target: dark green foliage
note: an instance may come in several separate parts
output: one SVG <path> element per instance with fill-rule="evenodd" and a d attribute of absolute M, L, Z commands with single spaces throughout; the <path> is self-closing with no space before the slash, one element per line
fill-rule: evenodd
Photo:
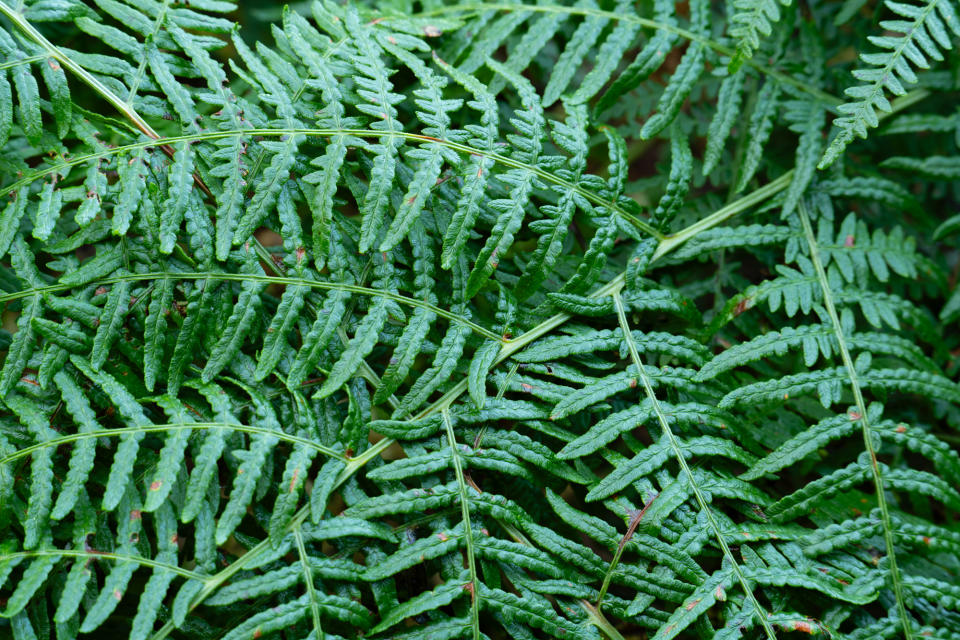
<path fill-rule="evenodd" d="M 446 3 L 438 0 L 316 1 L 259 9 L 271 24 L 257 29 L 244 17 L 251 8 L 217 0 L 0 0 L 0 301 L 0 638 L 416 640 L 774 638 L 800 633 L 837 638 L 960 638 L 959 294 L 960 176 L 956 0 L 800 3 L 783 0 Z"/>

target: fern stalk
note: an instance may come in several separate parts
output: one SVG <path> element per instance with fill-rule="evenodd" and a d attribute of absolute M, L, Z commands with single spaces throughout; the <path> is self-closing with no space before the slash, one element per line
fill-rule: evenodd
<path fill-rule="evenodd" d="M 48 54 L 73 73 L 96 93 L 101 96 L 111 104 L 143 133 L 155 141 L 161 137 L 140 115 L 128 102 L 122 99 L 86 70 L 49 41 L 16 9 L 10 7 L 5 0 L 0 0 L 0 13 L 7 17 L 11 22 L 29 38 L 45 50 Z M 168 144 L 162 147 L 168 155 L 173 156 L 173 149 Z"/>
<path fill-rule="evenodd" d="M 913 640 L 914 636 L 911 622 L 906 607 L 901 575 L 897 563 L 893 525 L 885 495 L 884 482 L 873 441 L 873 433 L 857 372 L 843 333 L 830 286 L 804 200 L 801 200 L 797 210 L 799 216 L 823 297 L 823 301 L 830 319 L 840 355 L 850 382 L 850 386 L 860 418 L 865 449 L 869 455 L 871 472 L 878 506 L 880 512 L 887 557 L 889 564 L 891 582 L 902 627 L 906 640 Z"/>
<path fill-rule="evenodd" d="M 160 433 L 182 430 L 186 431 L 228 428 L 236 432 L 271 436 L 287 442 L 312 448 L 330 457 L 346 461 L 343 454 L 313 440 L 281 432 L 277 432 L 249 425 L 220 422 L 195 422 L 187 424 L 155 424 L 150 426 L 130 427 L 123 427 L 77 433 L 58 437 L 19 449 L 15 452 L 0 458 L 0 466 L 9 464 L 20 458 L 26 457 L 36 451 L 60 446 L 87 439 L 107 438 L 135 434 Z"/>
<path fill-rule="evenodd" d="M 757 599 L 750 584 L 733 555 L 721 531 L 718 523 L 700 488 L 696 483 L 688 464 L 665 415 L 641 360 L 629 325 L 622 299 L 619 292 L 614 292 L 612 296 L 622 334 L 627 345 L 631 360 L 643 385 L 646 396 L 650 401 L 658 421 L 682 472 L 686 477 L 699 509 L 704 514 L 725 559 L 730 565 L 767 637 L 771 640 L 776 640 L 776 634 L 768 619 L 768 616 Z"/>
<path fill-rule="evenodd" d="M 306 587 L 310 600 L 310 607 L 314 631 L 317 640 L 321 640 L 324 636 L 321 625 L 319 606 L 317 599 L 316 589 L 314 583 L 313 572 L 309 562 L 309 557 L 306 550 L 302 532 L 301 526 L 297 525 L 292 530 L 296 543 L 298 553 L 298 557 L 302 568 Z"/>
<path fill-rule="evenodd" d="M 146 567 L 167 571 L 187 579 L 204 580 L 208 577 L 175 565 L 143 557 L 96 550 L 85 551 L 69 549 L 39 549 L 35 550 L 0 554 L 0 562 L 5 563 L 19 559 L 32 558 L 48 558 L 52 557 L 77 558 L 86 561 L 97 559 L 110 560 L 118 562 L 131 562 Z"/>
<path fill-rule="evenodd" d="M 167 279 L 178 280 L 216 280 L 242 282 L 258 282 L 266 284 L 287 285 L 303 285 L 318 289 L 334 289 L 359 294 L 386 298 L 401 304 L 428 309 L 439 316 L 468 327 L 476 333 L 488 339 L 501 341 L 502 337 L 461 316 L 426 302 L 384 290 L 338 282 L 283 276 L 271 276 L 255 274 L 218 272 L 201 272 L 183 273 L 152 272 L 148 273 L 129 273 L 112 277 L 98 279 L 97 283 L 103 285 L 127 282 L 149 282 Z M 0 304 L 23 298 L 37 293 L 48 294 L 68 290 L 76 285 L 70 284 L 59 284 L 19 291 L 0 296 Z"/>
<path fill-rule="evenodd" d="M 471 526 L 468 488 L 462 466 L 461 455 L 457 448 L 456 438 L 448 410 L 442 410 L 441 414 L 445 429 L 447 442 L 452 460 L 460 495 L 461 515 L 464 528 L 465 546 L 470 582 L 471 610 L 471 625 L 473 640 L 480 640 L 481 636 L 479 624 L 479 587 L 474 548 L 473 530 Z"/>
<path fill-rule="evenodd" d="M 173 143 L 212 141 L 238 136 L 261 136 L 269 138 L 281 138 L 293 135 L 302 135 L 310 137 L 325 137 L 352 136 L 360 138 L 394 138 L 411 141 L 434 143 L 468 156 L 472 155 L 485 157 L 502 166 L 530 171 L 540 179 L 564 189 L 571 190 L 594 204 L 614 211 L 638 229 L 651 236 L 660 239 L 664 236 L 660 231 L 635 216 L 616 203 L 606 200 L 595 193 L 569 181 L 537 165 L 531 165 L 494 152 L 474 148 L 464 144 L 415 133 L 399 131 L 383 131 L 370 129 L 286 128 L 228 130 L 214 131 L 165 137 L 151 136 L 151 140 L 127 144 L 80 156 L 41 169 L 1 189 L 0 195 L 5 195 L 38 179 L 61 172 L 69 167 L 135 150 L 159 145 L 173 155 Z M 137 113 L 130 108 L 132 115 Z"/>

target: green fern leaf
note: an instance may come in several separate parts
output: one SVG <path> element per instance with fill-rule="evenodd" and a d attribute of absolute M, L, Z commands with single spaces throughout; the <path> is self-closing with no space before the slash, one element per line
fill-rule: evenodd
<path fill-rule="evenodd" d="M 391 627 L 408 618 L 414 617 L 426 611 L 430 611 L 450 604 L 464 593 L 463 583 L 468 580 L 465 573 L 458 578 L 448 581 L 430 591 L 421 593 L 387 612 L 376 626 L 369 633 L 377 634 Z"/>
<path fill-rule="evenodd" d="M 203 319 L 211 295 L 217 284 L 208 278 L 195 283 L 187 297 L 186 306 L 186 315 L 180 328 L 171 358 L 167 374 L 167 389 L 171 395 L 175 395 L 183 381 L 184 371 L 195 355 L 193 350 L 201 337 L 198 332 L 204 323 Z"/>
<path fill-rule="evenodd" d="M 156 567 L 147 581 L 140 599 L 136 614 L 131 624 L 130 640 L 146 640 L 151 633 L 169 587 L 177 574 L 166 567 Z M 178 547 L 176 521 L 171 503 L 164 503 L 155 513 L 158 552 L 155 559 L 159 562 L 176 565 Z"/>
<path fill-rule="evenodd" d="M 505 253 L 512 243 L 515 234 L 522 224 L 525 208 L 535 184 L 536 174 L 529 168 L 511 169 L 498 177 L 509 189 L 510 198 L 493 200 L 487 205 L 497 213 L 497 219 L 483 248 L 478 255 L 466 285 L 465 299 L 474 297 L 499 264 L 499 256 Z M 529 166 L 536 163 L 541 153 L 545 122 L 543 112 L 534 88 L 528 80 L 511 72 L 498 62 L 491 59 L 487 61 L 489 67 L 502 75 L 514 86 L 520 95 L 524 110 L 515 112 L 511 122 L 519 133 L 508 138 L 515 148 L 514 157 Z"/>
<path fill-rule="evenodd" d="M 217 545 L 222 545 L 230 536 L 240 523 L 252 499 L 258 480 L 264 469 L 264 462 L 279 440 L 274 436 L 258 433 L 251 437 L 249 449 L 234 453 L 241 461 L 234 478 L 230 495 L 217 523 L 216 532 Z M 260 394 L 248 389 L 255 411 L 255 425 L 269 432 L 279 432 L 283 430 L 272 408 Z"/>
<path fill-rule="evenodd" d="M 671 145 L 671 166 L 669 178 L 664 194 L 658 203 L 652 217 L 659 229 L 667 229 L 681 206 L 688 191 L 693 171 L 693 160 L 688 141 L 678 128 L 674 127 L 671 131 L 670 137 Z"/>
<path fill-rule="evenodd" d="M 68 473 L 61 486 L 57 500 L 50 514 L 51 520 L 60 520 L 73 510 L 81 496 L 85 494 L 85 484 L 95 464 L 96 446 L 96 439 L 82 439 L 75 444 L 71 453 Z M 82 389 L 70 375 L 61 370 L 54 375 L 54 380 L 67 410 L 79 425 L 79 433 L 89 433 L 100 429 L 96 416 Z"/>
<path fill-rule="evenodd" d="M 14 109 L 12 91 L 8 78 L 6 68 L 0 71 L 0 146 L 6 145 L 13 127 L 13 117 Z"/>
<path fill-rule="evenodd" d="M 900 97 L 907 92 L 903 85 L 918 82 L 912 66 L 927 69 L 930 65 L 928 58 L 938 61 L 944 59 L 940 49 L 951 49 L 950 33 L 960 37 L 960 23 L 952 3 L 947 0 L 930 0 L 920 5 L 896 2 L 885 2 L 887 8 L 904 19 L 881 21 L 880 27 L 897 35 L 871 36 L 870 41 L 884 51 L 879 53 L 861 54 L 861 60 L 871 67 L 857 70 L 852 73 L 862 84 L 848 88 L 844 93 L 852 99 L 839 107 L 840 116 L 833 122 L 838 132 L 821 159 L 819 167 L 824 168 L 833 163 L 856 137 L 866 138 L 868 127 L 877 127 L 880 114 L 888 113 L 893 109 L 885 95 L 886 90 Z"/>
<path fill-rule="evenodd" d="M 670 79 L 657 105 L 656 113 L 645 122 L 639 135 L 643 139 L 649 139 L 657 135 L 673 122 L 704 69 L 704 46 L 699 42 L 691 42 Z M 705 31 L 708 23 L 709 4 L 705 2 L 692 2 L 690 6 L 691 14 L 691 31 L 698 33 Z"/>
<path fill-rule="evenodd" d="M 591 99 L 603 88 L 614 73 L 628 48 L 632 45 L 641 25 L 630 21 L 620 21 L 613 28 L 598 49 L 596 55 L 596 64 L 583 79 L 577 89 L 569 99 L 569 104 L 578 104 L 585 103 Z M 627 5 L 619 5 L 613 10 L 618 13 L 625 12 L 629 10 Z"/>
<path fill-rule="evenodd" d="M 744 62 L 752 57 L 761 44 L 761 37 L 768 37 L 772 31 L 772 25 L 780 21 L 780 8 L 776 0 L 734 0 L 733 5 L 735 12 L 731 18 L 730 35 L 737 39 L 737 53 L 730 61 L 729 68 L 735 72 Z M 791 5 L 791 0 L 779 0 L 780 5 L 787 7 Z"/>
<path fill-rule="evenodd" d="M 346 348 L 331 369 L 327 378 L 316 395 L 317 399 L 327 397 L 342 387 L 354 374 L 364 358 L 371 352 L 375 345 L 380 331 L 386 322 L 392 306 L 386 298 L 378 297 L 372 304 L 370 309 L 364 317 Z M 390 263 L 383 259 L 381 265 L 375 267 L 379 276 L 378 287 L 388 288 L 393 269 Z"/>
<path fill-rule="evenodd" d="M 287 346 L 287 338 L 297 321 L 309 289 L 306 285 L 293 285 L 285 289 L 279 305 L 269 325 L 254 375 L 255 379 L 262 380 L 272 372 L 281 358 Z"/>
<path fill-rule="evenodd" d="M 265 275 L 259 264 L 254 262 L 253 254 L 248 251 L 244 259 L 243 271 L 253 277 L 242 282 L 241 291 L 221 334 L 212 348 L 210 357 L 201 375 L 203 382 L 210 382 L 238 353 L 258 314 L 261 304 L 260 294 L 266 285 L 255 277 Z"/>
<path fill-rule="evenodd" d="M 553 608 L 543 602 L 529 598 L 523 598 L 498 589 L 492 589 L 482 585 L 479 597 L 486 607 L 502 615 L 507 621 L 539 629 L 553 637 L 581 640 L 585 640 L 590 637 L 584 626 L 576 624 L 563 617 L 557 615 Z"/>
<path fill-rule="evenodd" d="M 741 69 L 725 77 L 720 86 L 717 99 L 716 110 L 710 122 L 702 169 L 702 174 L 706 176 L 712 172 L 720 160 L 724 146 L 739 115 L 743 96 L 743 88 L 747 73 Z"/>
<path fill-rule="evenodd" d="M 34 228 L 32 233 L 33 237 L 39 240 L 47 240 L 52 232 L 55 225 L 59 219 L 63 202 L 62 193 L 59 189 L 55 190 L 55 183 L 51 182 L 44 185 L 34 218 Z"/>
<path fill-rule="evenodd" d="M 322 308 L 318 311 L 316 319 L 304 339 L 301 347 L 292 365 L 287 381 L 287 385 L 291 390 L 295 389 L 307 379 L 320 359 L 324 351 L 334 336 L 346 312 L 346 302 L 350 295 L 340 290 L 333 290 L 327 297 Z"/>
<path fill-rule="evenodd" d="M 139 566 L 134 560 L 123 560 L 113 564 L 93 604 L 86 608 L 86 613 L 80 626 L 80 631 L 84 633 L 94 630 L 100 626 L 116 608 L 126 591 L 133 575 Z M 142 525 L 139 498 L 130 490 L 119 503 L 115 553 L 137 557 L 135 542 L 139 537 Z"/>
<path fill-rule="evenodd" d="M 0 370 L 0 398 L 6 397 L 19 379 L 35 348 L 33 321 L 40 318 L 42 311 L 42 298 L 35 293 L 24 301 L 23 308 L 17 321 L 17 329 L 8 347 L 2 370 Z M 30 286 L 35 288 L 40 286 L 40 278 L 34 263 L 32 254 L 23 239 L 19 239 L 11 245 L 11 261 L 18 276 Z"/>
<path fill-rule="evenodd" d="M 18 120 L 24 134 L 32 144 L 39 144 L 43 129 L 38 83 L 29 70 L 29 65 L 18 64 L 12 67 L 13 83 L 17 93 L 18 108 L 17 112 Z M 27 54 L 17 47 L 16 43 L 6 31 L 0 30 L 0 50 L 3 54 L 5 60 L 25 59 Z"/>
<path fill-rule="evenodd" d="M 563 191 L 556 206 L 544 206 L 541 211 L 548 216 L 538 222 L 538 230 L 546 231 L 538 240 L 536 249 L 525 267 L 519 283 L 514 293 L 518 299 L 523 300 L 539 289 L 552 270 L 560 254 L 567 231 L 577 207 L 575 192 L 569 189 Z M 554 138 L 565 151 L 573 154 L 564 170 L 569 176 L 569 180 L 576 182 L 586 167 L 586 161 L 589 150 L 586 134 L 586 107 L 581 104 L 565 103 L 568 118 L 564 124 L 554 124 Z"/>
<path fill-rule="evenodd" d="M 24 532 L 23 545 L 25 549 L 32 549 L 43 543 L 44 534 L 44 524 L 51 512 L 53 487 L 53 450 L 44 448 L 37 451 L 32 455 L 30 495 L 23 524 Z M 4 400 L 7 406 L 36 440 L 42 442 L 52 439 L 56 433 L 49 427 L 49 419 L 42 410 L 25 397 L 17 394 L 9 394 Z"/>
<path fill-rule="evenodd" d="M 13 592 L 7 600 L 5 608 L 2 612 L 3 617 L 8 618 L 15 616 L 24 610 L 44 583 L 57 562 L 57 555 L 51 554 L 35 559 L 24 571 Z"/>
<path fill-rule="evenodd" d="M 914 174 L 919 174 L 934 179 L 951 181 L 960 178 L 960 158 L 953 156 L 939 156 L 933 155 L 922 159 L 906 157 L 892 157 L 885 160 L 881 163 L 881 167 L 908 171 Z"/>
<path fill-rule="evenodd" d="M 556 62 L 544 91 L 542 103 L 545 108 L 550 106 L 554 103 L 563 95 L 588 52 L 591 50 L 610 20 L 601 16 L 588 14 L 584 21 L 580 24 Z M 589 10 L 598 10 L 597 4 L 591 0 L 581 0 L 577 6 Z"/>
<path fill-rule="evenodd" d="M 130 392 L 109 373 L 95 370 L 89 361 L 79 356 L 71 356 L 70 360 L 75 367 L 89 379 L 103 390 L 115 405 L 122 419 L 132 427 L 143 427 L 152 425 L 139 404 Z M 143 431 L 134 431 L 123 434 L 116 451 L 104 492 L 102 508 L 108 511 L 115 509 L 129 486 L 140 443 L 144 436 Z"/>
<path fill-rule="evenodd" d="M 166 316 L 170 309 L 174 292 L 174 280 L 165 277 L 157 283 L 152 294 L 146 319 L 146 326 L 144 336 L 144 377 L 145 385 L 148 391 L 153 391 L 158 373 L 165 355 L 166 333 Z"/>
<path fill-rule="evenodd" d="M 655 22 L 665 27 L 656 29 L 642 49 L 630 63 L 617 77 L 598 101 L 594 113 L 600 114 L 607 110 L 623 96 L 638 86 L 661 66 L 677 40 L 677 36 L 673 29 L 676 25 L 674 5 L 668 0 L 654 0 L 653 15 Z"/>
<path fill-rule="evenodd" d="M 746 187 L 758 169 L 763 158 L 764 149 L 773 129 L 774 120 L 779 104 L 779 97 L 782 89 L 779 83 L 768 81 L 763 86 L 758 93 L 749 122 L 748 129 L 755 134 L 750 136 L 739 170 L 736 182 L 736 191 L 740 192 Z"/>
<path fill-rule="evenodd" d="M 300 494 L 308 478 L 308 472 L 313 459 L 318 452 L 315 448 L 298 445 L 294 446 L 293 450 L 287 459 L 279 494 L 276 500 L 270 520 L 269 532 L 271 541 L 277 546 L 287 532 L 287 526 L 290 522 L 300 498 Z"/>

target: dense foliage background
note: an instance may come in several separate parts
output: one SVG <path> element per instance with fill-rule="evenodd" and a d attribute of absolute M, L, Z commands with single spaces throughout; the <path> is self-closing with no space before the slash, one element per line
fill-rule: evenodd
<path fill-rule="evenodd" d="M 960 433 L 958 246 L 960 187 L 960 22 L 956 0 L 805 2 L 785 0 L 539 0 L 530 4 L 425 0 L 229 4 L 218 0 L 0 0 L 0 299 L 4 303 L 0 400 L 0 638 L 491 639 L 775 638 L 809 634 L 854 640 L 960 638 Z"/>

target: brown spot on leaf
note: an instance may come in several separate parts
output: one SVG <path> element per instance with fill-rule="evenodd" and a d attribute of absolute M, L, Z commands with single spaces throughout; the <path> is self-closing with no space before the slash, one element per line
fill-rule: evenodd
<path fill-rule="evenodd" d="M 814 634 L 815 632 L 813 625 L 806 621 L 795 621 L 792 626 L 793 630 L 799 631 L 810 634 Z"/>
<path fill-rule="evenodd" d="M 298 467 L 294 470 L 289 486 L 289 494 L 294 492 L 299 473 L 299 469 Z"/>
<path fill-rule="evenodd" d="M 740 301 L 736 305 L 733 310 L 733 316 L 735 317 L 752 308 L 753 304 L 753 299 L 749 298 L 745 298 Z"/>

